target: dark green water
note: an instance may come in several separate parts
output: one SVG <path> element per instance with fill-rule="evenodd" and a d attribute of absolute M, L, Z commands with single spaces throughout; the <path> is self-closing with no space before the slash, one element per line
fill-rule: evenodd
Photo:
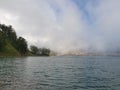
<path fill-rule="evenodd" d="M 0 58 L 0 90 L 120 90 L 120 57 L 103 57 L 97 56 L 99 57 L 91 56 L 86 56 L 88 57 L 83 56 L 79 57 L 72 56 L 70 57 L 37 57 L 17 58 Z"/>

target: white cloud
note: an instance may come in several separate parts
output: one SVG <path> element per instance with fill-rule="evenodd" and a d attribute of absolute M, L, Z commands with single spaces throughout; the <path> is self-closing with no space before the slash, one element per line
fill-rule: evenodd
<path fill-rule="evenodd" d="M 119 40 L 120 36 L 119 37 L 120 29 L 120 24 L 119 26 L 120 20 L 120 10 L 119 12 L 120 5 L 120 1 L 118 0 L 103 0 L 99 2 L 98 6 L 95 7 L 93 6 L 89 3 L 87 7 L 88 12 L 94 17 L 95 21 L 93 22 L 92 29 L 94 31 L 93 34 L 97 33 L 95 34 L 98 35 L 93 38 L 97 38 L 97 40 L 94 44 L 93 42 L 94 46 L 96 42 L 97 44 L 98 42 L 99 46 L 103 47 L 100 49 L 109 50 L 107 49 L 112 50 L 114 48 L 120 48 L 120 38 Z M 98 45 L 97 45 L 94 47 L 98 47 Z"/>
<path fill-rule="evenodd" d="M 120 30 L 120 24 L 119 26 L 120 20 L 120 10 L 119 12 L 120 5 L 120 1 L 118 0 L 100 0 L 97 5 L 93 5 L 91 1 L 88 1 L 85 7 L 85 9 L 89 15 L 89 17 L 87 20 L 92 19 L 92 23 L 90 24 L 89 25 L 83 17 L 83 15 L 85 15 L 83 10 L 78 8 L 74 1 L 70 0 L 1 0 L 0 3 L 0 22 L 7 24 L 11 24 L 16 30 L 19 36 L 20 35 L 21 35 L 26 38 L 29 44 L 34 44 L 40 46 L 44 46 L 48 47 L 52 49 L 63 51 L 63 50 L 80 49 L 89 49 L 91 48 L 95 50 L 103 51 L 111 48 L 114 47 L 118 48 L 120 44 L 119 36 Z"/>

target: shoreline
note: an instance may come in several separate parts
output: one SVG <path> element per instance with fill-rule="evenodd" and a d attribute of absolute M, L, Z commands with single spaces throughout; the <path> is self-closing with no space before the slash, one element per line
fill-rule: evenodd
<path fill-rule="evenodd" d="M 99 55 L 95 54 L 91 54 L 79 55 L 71 55 L 67 54 L 69 55 L 58 55 L 54 56 L 54 57 L 59 56 L 57 57 L 62 56 L 102 56 L 100 57 L 105 56 L 118 57 L 120 57 L 120 54 L 97 54 Z M 37 56 L 33 55 L 27 55 L 25 56 L 0 56 L 0 58 L 16 58 L 29 57 L 51 57 L 53 56 L 39 56 L 35 55 Z"/>

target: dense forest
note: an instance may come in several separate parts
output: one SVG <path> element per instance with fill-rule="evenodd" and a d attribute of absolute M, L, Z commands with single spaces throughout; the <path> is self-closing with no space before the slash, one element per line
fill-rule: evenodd
<path fill-rule="evenodd" d="M 21 56 L 32 55 L 39 56 L 37 55 L 42 56 L 49 56 L 50 54 L 50 49 L 44 48 L 39 48 L 36 46 L 32 45 L 30 46 L 30 50 L 28 49 L 28 45 L 26 39 L 22 37 L 18 37 L 14 29 L 11 25 L 8 25 L 8 26 L 4 24 L 0 24 L 0 56 Z"/>

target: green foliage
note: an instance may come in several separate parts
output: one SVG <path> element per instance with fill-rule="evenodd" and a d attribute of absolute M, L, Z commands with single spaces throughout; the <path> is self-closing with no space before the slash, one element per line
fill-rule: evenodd
<path fill-rule="evenodd" d="M 16 46 L 17 49 L 20 53 L 22 55 L 26 54 L 28 50 L 27 47 L 27 43 L 25 39 L 21 37 L 20 36 L 17 40 L 17 48 Z"/>
<path fill-rule="evenodd" d="M 0 56 L 20 56 L 19 52 L 8 42 L 6 42 L 6 45 L 3 51 L 2 52 L 1 54 L 0 52 Z"/>
<path fill-rule="evenodd" d="M 50 54 L 50 49 L 45 48 L 41 48 L 39 49 L 41 53 L 41 55 L 45 56 L 49 56 Z"/>
<path fill-rule="evenodd" d="M 17 37 L 15 30 L 13 29 L 11 25 L 7 26 L 4 24 L 0 24 L 0 56 L 14 56 L 27 55 L 27 54 L 31 55 L 32 52 L 32 55 L 47 56 L 49 56 L 51 51 L 49 50 L 51 49 L 43 48 L 39 48 L 33 45 L 31 47 L 30 45 L 31 53 L 28 49 L 27 41 L 22 37 Z"/>
<path fill-rule="evenodd" d="M 0 32 L 0 50 L 1 52 L 6 44 L 5 39 L 1 31 Z"/>
<path fill-rule="evenodd" d="M 32 54 L 37 55 L 39 52 L 39 50 L 36 46 L 32 45 L 31 44 L 30 49 Z"/>
<path fill-rule="evenodd" d="M 8 50 L 12 50 L 10 51 L 12 52 L 16 51 L 14 50 L 9 48 L 8 49 L 7 46 L 10 47 L 8 46 L 12 47 L 11 46 L 15 49 L 16 49 L 17 53 L 18 51 L 21 55 L 25 55 L 28 51 L 27 43 L 25 39 L 22 37 L 17 38 L 17 36 L 15 30 L 11 27 L 13 26 L 8 25 L 10 26 L 6 26 L 5 24 L 0 24 L 0 50 L 1 52 L 6 50 L 6 48 L 7 48 L 7 52 L 8 51 Z M 11 52 L 8 52 L 5 53 L 10 53 Z M 6 43 L 7 41 L 7 44 Z"/>
<path fill-rule="evenodd" d="M 50 56 L 50 49 L 44 48 L 38 48 L 37 46 L 33 45 L 31 46 L 30 47 L 31 52 L 33 55 L 44 56 Z"/>
<path fill-rule="evenodd" d="M 9 26 L 7 26 L 3 24 L 1 24 L 0 27 L 4 36 L 10 41 L 12 42 L 17 40 L 17 36 L 15 31 L 14 30 L 11 25 Z"/>

